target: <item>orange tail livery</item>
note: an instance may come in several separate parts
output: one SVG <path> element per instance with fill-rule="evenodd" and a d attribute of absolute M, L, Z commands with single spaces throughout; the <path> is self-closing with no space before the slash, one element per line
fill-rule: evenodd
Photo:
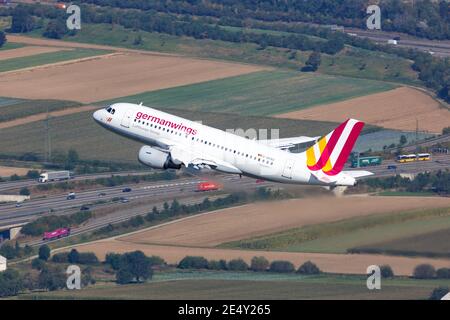
<path fill-rule="evenodd" d="M 307 167 L 312 171 L 321 171 L 329 176 L 334 176 L 341 172 L 348 157 L 364 125 L 363 122 L 353 119 L 349 119 L 341 124 L 333 131 L 319 139 L 316 144 L 315 144 L 306 150 Z"/>

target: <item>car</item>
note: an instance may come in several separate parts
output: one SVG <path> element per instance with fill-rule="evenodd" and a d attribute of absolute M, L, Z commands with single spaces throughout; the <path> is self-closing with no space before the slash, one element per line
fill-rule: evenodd
<path fill-rule="evenodd" d="M 16 208 L 21 207 L 22 207 L 22 204 L 18 202 L 15 204 L 15 206 Z"/>
<path fill-rule="evenodd" d="M 129 199 L 125 198 L 121 198 L 120 201 L 122 203 L 128 203 L 129 201 Z"/>
<path fill-rule="evenodd" d="M 126 187 L 121 191 L 124 192 L 130 192 L 133 190 L 131 188 L 127 187 Z"/>
<path fill-rule="evenodd" d="M 90 207 L 86 205 L 82 205 L 84 206 L 81 206 L 80 211 L 85 211 L 90 210 Z"/>
<path fill-rule="evenodd" d="M 106 193 L 102 192 L 97 195 L 100 197 L 106 196 Z"/>
<path fill-rule="evenodd" d="M 389 165 L 388 164 L 387 169 L 392 170 L 394 170 L 398 167 L 395 165 Z"/>
<path fill-rule="evenodd" d="M 76 196 L 74 192 L 70 192 L 67 196 L 66 198 L 67 200 L 71 200 L 76 198 Z"/>

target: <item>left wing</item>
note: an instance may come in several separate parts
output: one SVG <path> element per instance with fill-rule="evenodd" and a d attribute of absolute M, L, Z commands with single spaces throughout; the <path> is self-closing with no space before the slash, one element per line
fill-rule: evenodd
<path fill-rule="evenodd" d="M 188 167 L 190 166 L 196 168 L 194 169 L 208 168 L 216 170 L 227 173 L 241 174 L 243 172 L 231 164 L 225 161 L 216 158 L 209 155 L 193 152 L 179 145 L 172 145 L 169 149 L 172 160 L 177 163 L 181 163 Z"/>
<path fill-rule="evenodd" d="M 310 142 L 314 142 L 318 140 L 321 136 L 315 137 L 300 136 L 298 137 L 294 137 L 278 139 L 258 140 L 258 142 L 272 147 L 285 150 L 293 147 L 297 145 L 306 143 Z"/>

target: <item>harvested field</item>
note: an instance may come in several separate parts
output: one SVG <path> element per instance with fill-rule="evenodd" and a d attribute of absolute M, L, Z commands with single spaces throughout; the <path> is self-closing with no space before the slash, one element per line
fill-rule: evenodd
<path fill-rule="evenodd" d="M 30 170 L 29 168 L 25 168 L 13 167 L 0 166 L 0 177 L 6 177 L 10 176 L 14 174 L 20 175 L 24 175 Z"/>
<path fill-rule="evenodd" d="M 48 99 L 71 100 L 86 103 L 136 94 L 141 92 L 155 90 L 233 76 L 263 70 L 264 67 L 178 57 L 156 56 L 134 53 L 119 53 L 85 61 L 73 61 L 48 67 L 15 72 L 7 75 L 0 82 L 0 91 L 4 96 L 33 99 Z"/>
<path fill-rule="evenodd" d="M 193 217 L 182 221 L 146 231 L 139 232 L 118 240 L 135 243 L 212 247 L 227 242 L 273 233 L 292 228 L 340 220 L 360 216 L 365 216 L 373 214 L 385 214 L 391 212 L 397 212 L 415 209 L 448 207 L 450 203 L 449 199 L 443 198 L 401 197 L 371 197 L 350 196 L 342 198 L 324 197 L 299 199 L 275 202 L 261 203 L 252 204 L 239 207 L 221 210 L 211 213 Z"/>
<path fill-rule="evenodd" d="M 75 246 L 79 252 L 94 252 L 100 259 L 104 259 L 108 252 L 122 253 L 140 250 L 149 255 L 156 255 L 162 257 L 169 263 L 176 264 L 183 258 L 188 255 L 197 256 L 203 256 L 208 259 L 228 259 L 242 258 L 249 264 L 253 256 L 265 256 L 269 261 L 278 260 L 289 260 L 297 267 L 308 260 L 313 261 L 322 271 L 332 273 L 357 274 L 365 274 L 367 266 L 375 264 L 378 265 L 389 264 L 393 269 L 396 275 L 411 275 L 415 266 L 422 263 L 427 263 L 432 264 L 435 268 L 448 267 L 450 264 L 450 259 L 438 259 L 399 257 L 380 255 L 358 254 L 337 254 L 305 253 L 261 251 L 223 249 L 157 245 L 148 245 L 116 240 L 106 240 L 83 245 Z"/>
<path fill-rule="evenodd" d="M 58 47 L 38 46 L 25 46 L 27 47 L 22 47 L 20 48 L 1 51 L 0 52 L 0 61 L 15 58 L 30 56 L 39 54 L 46 53 L 54 52 L 64 50 L 71 50 L 67 48 Z"/>
<path fill-rule="evenodd" d="M 276 117 L 295 119 L 304 119 L 342 122 L 348 118 L 354 118 L 359 119 L 371 124 L 387 128 L 411 131 L 416 130 L 416 118 L 418 121 L 419 130 L 437 133 L 441 133 L 443 128 L 448 126 L 450 122 L 450 111 L 440 106 L 440 104 L 428 95 L 418 90 L 406 87 L 403 87 L 388 91 L 351 99 L 346 101 L 322 105 L 298 111 L 280 114 Z"/>

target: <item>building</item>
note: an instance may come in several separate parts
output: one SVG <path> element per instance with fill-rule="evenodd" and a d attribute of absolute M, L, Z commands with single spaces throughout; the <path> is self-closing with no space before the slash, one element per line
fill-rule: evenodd
<path fill-rule="evenodd" d="M 4 257 L 0 255 L 0 272 L 5 271 L 7 268 L 7 259 Z"/>

